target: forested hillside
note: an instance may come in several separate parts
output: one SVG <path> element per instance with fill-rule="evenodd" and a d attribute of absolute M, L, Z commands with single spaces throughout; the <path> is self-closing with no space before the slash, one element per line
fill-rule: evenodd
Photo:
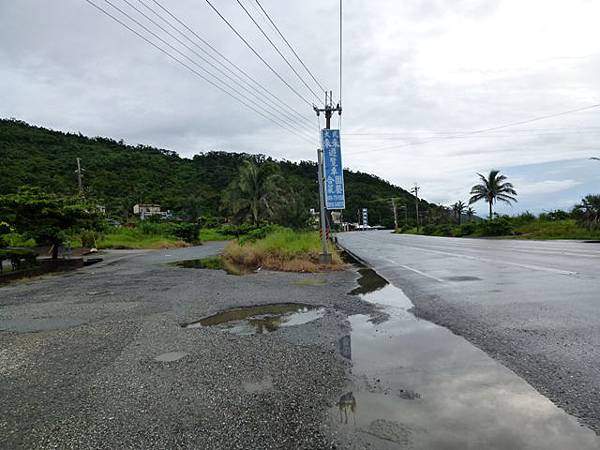
<path fill-rule="evenodd" d="M 65 133 L 32 126 L 17 120 L 0 120 L 0 194 L 10 193 L 25 185 L 38 186 L 48 192 L 63 194 L 77 193 L 76 158 L 81 158 L 86 196 L 106 206 L 111 216 L 125 217 L 135 203 L 159 203 L 166 209 L 187 214 L 219 217 L 223 215 L 222 202 L 223 191 L 236 176 L 242 161 L 249 158 L 257 162 L 272 161 L 278 165 L 282 174 L 307 208 L 317 208 L 318 191 L 316 179 L 316 166 L 314 162 L 275 161 L 262 155 L 253 155 L 213 151 L 196 155 L 191 159 L 179 157 L 176 152 L 141 145 L 133 146 L 107 138 L 90 138 L 79 134 Z M 358 208 L 369 207 L 370 224 L 393 225 L 393 217 L 389 199 L 393 197 L 402 199 L 397 202 L 409 205 L 409 220 L 414 221 L 414 197 L 406 191 L 375 176 L 359 172 L 345 171 L 347 209 L 345 213 L 346 219 L 355 222 Z M 423 201 L 420 205 L 424 211 L 435 206 Z"/>

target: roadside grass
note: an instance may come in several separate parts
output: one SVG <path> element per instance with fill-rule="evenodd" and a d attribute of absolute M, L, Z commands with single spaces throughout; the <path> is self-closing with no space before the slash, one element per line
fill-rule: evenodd
<path fill-rule="evenodd" d="M 199 237 L 202 242 L 215 241 L 222 241 L 231 240 L 233 236 L 224 235 L 226 234 L 221 233 L 219 229 L 209 228 L 200 229 L 200 233 Z"/>
<path fill-rule="evenodd" d="M 439 225 L 427 225 L 420 227 L 418 232 L 415 227 L 399 229 L 396 233 L 405 234 L 453 237 L 491 237 L 499 239 L 546 240 L 566 239 L 579 240 L 600 240 L 600 230 L 588 230 L 577 223 L 574 219 L 552 220 L 543 220 L 537 219 L 528 221 L 524 223 L 516 218 L 505 217 L 492 221 L 485 221 L 465 223 L 461 226 L 445 224 Z"/>
<path fill-rule="evenodd" d="M 568 220 L 546 221 L 537 220 L 519 226 L 514 229 L 517 234 L 516 238 L 523 239 L 541 239 L 545 240 L 552 239 L 569 239 L 596 240 L 600 239 L 600 230 L 592 231 L 578 225 L 575 220 L 567 219 Z"/>
<path fill-rule="evenodd" d="M 186 247 L 190 245 L 183 241 L 167 235 L 157 234 L 146 234 L 141 230 L 137 228 L 123 228 L 115 229 L 101 237 L 97 243 L 99 249 L 154 249 L 175 248 Z"/>
<path fill-rule="evenodd" d="M 290 229 L 280 228 L 269 234 L 265 238 L 241 244 L 237 242 L 230 242 L 224 249 L 224 259 L 236 265 L 246 267 L 293 272 L 315 272 L 331 270 L 341 270 L 344 265 L 343 261 L 330 243 L 330 251 L 333 257 L 333 263 L 329 265 L 323 265 L 319 263 L 319 256 L 321 252 L 321 243 L 318 231 L 294 231 Z"/>

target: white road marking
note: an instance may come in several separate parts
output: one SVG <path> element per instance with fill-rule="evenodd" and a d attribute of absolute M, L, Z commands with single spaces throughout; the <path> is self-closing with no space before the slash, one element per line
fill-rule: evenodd
<path fill-rule="evenodd" d="M 438 250 L 426 249 L 421 247 L 407 246 L 409 247 L 418 250 L 449 256 L 492 263 L 502 265 L 509 265 L 533 270 L 559 274 L 564 275 L 577 275 L 577 272 L 575 272 L 541 266 L 524 264 L 498 260 L 466 255 L 458 253 L 452 253 Z"/>
<path fill-rule="evenodd" d="M 414 268 L 410 267 L 406 265 L 399 264 L 395 261 L 387 258 L 383 258 L 387 261 L 393 264 L 393 267 L 398 267 L 411 271 L 420 275 L 434 280 L 441 283 L 445 283 L 443 282 L 445 281 L 432 275 L 426 273 Z"/>

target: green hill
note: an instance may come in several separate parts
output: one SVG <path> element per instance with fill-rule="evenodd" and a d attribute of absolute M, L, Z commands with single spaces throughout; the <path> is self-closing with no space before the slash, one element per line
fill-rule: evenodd
<path fill-rule="evenodd" d="M 33 126 L 21 121 L 0 119 L 0 194 L 13 192 L 23 185 L 38 186 L 49 192 L 71 195 L 77 191 L 76 158 L 81 157 L 86 194 L 107 207 L 108 214 L 125 217 L 135 203 L 160 203 L 164 208 L 183 213 L 193 211 L 206 215 L 219 216 L 221 212 L 221 194 L 237 173 L 242 160 L 251 158 L 260 163 L 269 160 L 278 164 L 285 179 L 302 198 L 307 207 L 317 208 L 318 190 L 316 180 L 316 163 L 309 162 L 276 161 L 261 155 L 215 151 L 198 154 L 191 159 L 179 157 L 176 152 L 142 145 L 130 146 L 123 142 L 101 137 L 90 138 L 80 134 L 66 133 Z M 400 198 L 398 204 L 409 204 L 409 220 L 414 221 L 414 197 L 403 189 L 373 175 L 345 170 L 347 208 L 345 212 L 346 219 L 355 222 L 358 208 L 369 208 L 370 223 L 392 226 L 393 218 L 389 198 Z M 436 207 L 422 200 L 421 207 L 423 211 Z"/>

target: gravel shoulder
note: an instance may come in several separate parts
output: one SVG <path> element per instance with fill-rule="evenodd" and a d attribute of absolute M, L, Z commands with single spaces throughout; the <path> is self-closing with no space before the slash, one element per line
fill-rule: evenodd
<path fill-rule="evenodd" d="M 175 268 L 165 263 L 177 260 L 197 258 L 220 252 L 223 244 L 211 243 L 201 247 L 151 252 L 110 252 L 102 263 L 68 274 L 45 277 L 0 287 L 0 447 L 8 449 L 121 449 L 158 448 L 181 449 L 301 449 L 332 448 L 335 437 L 327 422 L 328 411 L 343 391 L 348 364 L 337 353 L 338 340 L 348 332 L 348 315 L 369 314 L 376 319 L 381 313 L 374 306 L 346 293 L 356 286 L 357 273 L 353 270 L 322 275 L 265 272 L 238 277 L 219 271 Z M 326 307 L 325 317 L 303 325 L 281 328 L 272 333 L 250 336 L 233 335 L 214 328 L 184 329 L 181 325 L 231 307 L 290 302 L 319 305 Z"/>

